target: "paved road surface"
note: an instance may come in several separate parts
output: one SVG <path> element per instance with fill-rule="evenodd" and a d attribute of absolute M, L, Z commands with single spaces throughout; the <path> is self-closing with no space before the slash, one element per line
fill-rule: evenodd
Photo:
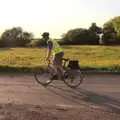
<path fill-rule="evenodd" d="M 120 116 L 120 75 L 100 74 L 88 74 L 82 85 L 78 88 L 76 89 L 72 89 L 68 87 L 61 81 L 54 81 L 50 86 L 46 87 L 44 87 L 37 83 L 34 79 L 32 75 L 28 75 L 22 74 L 17 75 L 11 74 L 7 75 L 3 74 L 5 75 L 0 75 L 0 120 L 9 120 L 7 119 L 16 120 L 28 120 L 32 119 L 37 120 L 74 120 L 81 120 L 79 119 L 86 120 L 119 120 Z M 43 105 L 44 106 L 43 108 L 39 107 Z M 31 107 L 33 106 L 39 106 L 37 107 Z M 30 107 L 28 106 L 25 105 L 30 105 Z"/>
<path fill-rule="evenodd" d="M 46 88 L 37 83 L 34 79 L 32 75 L 15 75 L 9 74 L 11 75 L 0 75 L 0 102 L 2 103 L 13 102 L 23 104 L 57 104 L 75 105 L 79 105 L 84 104 L 84 102 L 92 102 L 97 104 L 101 104 L 110 100 L 115 99 L 118 101 L 120 100 L 120 75 L 100 74 L 90 74 L 86 76 L 86 78 L 83 83 L 79 88 L 75 90 L 67 87 L 62 81 L 54 81 L 51 85 Z"/>

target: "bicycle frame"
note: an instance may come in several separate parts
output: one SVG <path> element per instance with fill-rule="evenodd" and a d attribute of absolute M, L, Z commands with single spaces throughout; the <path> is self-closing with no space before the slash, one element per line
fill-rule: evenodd
<path fill-rule="evenodd" d="M 65 68 L 67 63 L 68 61 L 69 63 L 69 59 L 62 58 L 62 61 L 64 61 L 62 67 Z"/>
<path fill-rule="evenodd" d="M 54 80 L 58 80 L 60 78 L 58 76 L 53 74 L 54 73 L 53 69 L 54 70 L 53 68 L 52 59 L 48 61 L 45 61 L 45 58 L 44 61 L 45 62 L 47 62 L 47 66 L 46 66 L 44 70 L 43 68 L 43 72 L 39 72 L 39 71 L 34 74 L 34 76 L 37 82 L 45 86 L 49 84 Z M 76 75 L 75 73 L 75 78 L 77 73 L 79 75 L 77 81 L 78 81 L 77 84 L 72 85 L 74 84 L 72 84 L 74 80 L 74 73 L 72 76 L 71 72 L 73 72 L 69 67 L 68 68 L 66 64 L 68 64 L 66 63 L 70 61 L 70 59 L 68 59 L 62 58 L 62 62 L 63 72 L 64 75 L 63 76 L 64 78 L 60 80 L 63 80 L 66 85 L 72 88 L 76 88 L 77 87 L 82 83 L 83 79 L 83 74 L 82 76 L 81 72 L 75 71 Z M 46 82 L 42 82 L 41 79 L 38 78 L 43 75 L 44 76 L 45 75 L 48 74 L 49 77 L 50 74 L 50 78 L 48 77 L 48 80 Z M 45 71 L 48 70 L 47 72 Z M 44 74 L 45 72 L 46 74 Z"/>
<path fill-rule="evenodd" d="M 62 66 L 64 69 L 67 63 L 68 61 L 69 63 L 69 59 L 62 58 Z M 50 65 L 54 65 L 53 64 L 51 59 L 47 61 L 47 66 L 50 67 L 52 66 Z"/>
<path fill-rule="evenodd" d="M 68 61 L 69 63 L 69 59 L 62 58 L 62 64 L 63 74 L 65 70 L 66 72 L 66 67 L 67 69 L 66 65 Z M 52 62 L 51 61 L 53 60 L 49 60 L 48 62 L 47 60 L 47 67 L 51 69 L 54 69 L 54 66 Z"/>

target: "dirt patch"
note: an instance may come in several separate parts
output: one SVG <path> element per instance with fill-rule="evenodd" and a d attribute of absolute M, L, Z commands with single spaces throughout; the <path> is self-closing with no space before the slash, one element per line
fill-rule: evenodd
<path fill-rule="evenodd" d="M 108 111 L 104 110 L 106 111 L 96 108 L 98 109 L 92 108 L 86 108 L 80 107 L 74 108 L 66 106 L 53 106 L 35 105 L 37 106 L 29 105 L 17 105 L 10 103 L 8 104 L 0 105 L 0 120 L 119 120 L 120 116 L 120 114 Z"/>

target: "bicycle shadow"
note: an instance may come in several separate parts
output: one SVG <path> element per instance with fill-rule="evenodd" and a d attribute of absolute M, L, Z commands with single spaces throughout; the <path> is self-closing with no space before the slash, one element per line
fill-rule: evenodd
<path fill-rule="evenodd" d="M 107 110 L 111 111 L 109 112 L 120 113 L 120 100 L 113 98 L 109 96 L 96 93 L 97 92 L 88 91 L 84 89 L 80 88 L 76 89 L 72 89 L 67 87 L 61 87 L 54 85 L 49 85 L 49 87 L 47 87 L 48 90 L 57 95 L 58 95 L 63 98 L 67 100 L 80 105 L 84 105 L 84 106 L 88 107 L 88 104 L 90 104 L 94 106 L 99 106 L 107 108 Z"/>

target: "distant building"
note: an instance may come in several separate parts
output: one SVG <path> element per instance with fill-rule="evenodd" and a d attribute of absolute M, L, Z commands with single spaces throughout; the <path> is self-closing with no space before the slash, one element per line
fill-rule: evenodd
<path fill-rule="evenodd" d="M 99 37 L 99 44 L 103 44 L 103 33 L 97 34 Z"/>

